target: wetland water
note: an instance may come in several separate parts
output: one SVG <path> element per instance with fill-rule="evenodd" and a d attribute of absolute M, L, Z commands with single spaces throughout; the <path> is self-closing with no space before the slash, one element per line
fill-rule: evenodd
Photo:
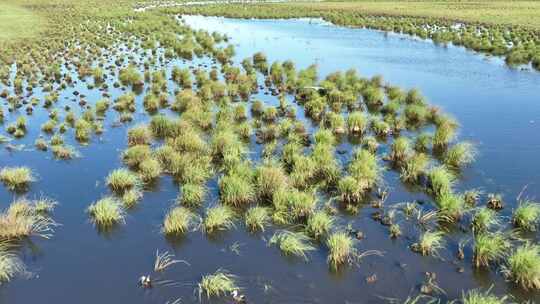
<path fill-rule="evenodd" d="M 236 275 L 252 303 L 380 303 L 385 298 L 403 298 L 416 293 L 426 271 L 437 273 L 437 281 L 451 299 L 459 297 L 462 289 L 494 286 L 495 293 L 511 293 L 522 299 L 539 300 L 538 294 L 522 292 L 506 283 L 496 269 L 476 271 L 471 267 L 471 251 L 469 245 L 464 261 L 455 262 L 455 252 L 461 235 L 457 232 L 450 234 L 440 258 L 423 257 L 407 248 L 415 239 L 414 231 L 404 231 L 404 236 L 396 240 L 389 239 L 387 228 L 369 218 L 371 208 L 367 207 L 355 216 L 341 216 L 367 235 L 359 244 L 360 251 L 375 249 L 384 251 L 384 257 L 366 257 L 358 267 L 350 267 L 338 273 L 329 272 L 323 247 L 310 255 L 310 262 L 283 257 L 277 248 L 267 246 L 266 241 L 274 233 L 272 228 L 261 234 L 250 235 L 239 223 L 236 229 L 210 238 L 198 231 L 174 240 L 164 238 L 159 231 L 164 215 L 178 194 L 178 186 L 168 177 L 163 177 L 145 193 L 143 200 L 128 216 L 127 223 L 109 234 L 99 234 L 84 211 L 89 204 L 109 192 L 103 181 L 108 172 L 123 165 L 118 154 L 125 148 L 126 126 L 113 128 L 111 118 L 105 121 L 106 133 L 86 147 L 77 146 L 83 157 L 62 163 L 30 148 L 41 124 L 48 118 L 37 112 L 30 122 L 30 136 L 14 143 L 26 143 L 28 148 L 18 152 L 0 151 L 2 165 L 28 165 L 41 176 L 30 188 L 29 197 L 38 196 L 42 193 L 60 202 L 54 217 L 61 225 L 51 240 L 24 246 L 23 258 L 34 277 L 16 280 L 0 287 L 0 303 L 161 303 L 181 297 L 184 303 L 199 302 L 194 290 L 202 274 L 212 273 L 221 267 Z M 525 195 L 540 198 L 540 100 L 537 93 L 540 86 L 540 73 L 510 69 L 497 59 L 488 59 L 460 48 L 436 46 L 429 42 L 368 30 L 343 28 L 312 20 L 239 20 L 213 17 L 183 16 L 184 21 L 195 28 L 226 33 L 235 45 L 237 62 L 259 51 L 265 52 L 270 61 L 291 59 L 302 69 L 315 62 L 318 66 L 320 78 L 333 71 L 355 68 L 364 76 L 382 75 L 389 83 L 407 88 L 417 87 L 434 104 L 455 116 L 462 125 L 460 139 L 469 139 L 478 144 L 479 154 L 474 165 L 464 171 L 459 188 L 481 187 L 485 192 L 502 192 L 508 205 L 503 214 L 510 214 L 514 200 L 524 185 L 529 184 Z M 177 281 L 174 286 L 158 286 L 145 291 L 137 285 L 137 277 L 152 270 L 155 249 L 174 251 L 177 258 L 187 260 L 191 266 L 178 264 L 170 268 L 160 279 Z M 391 190 L 387 204 L 417 199 L 422 195 L 405 191 L 396 173 L 389 171 L 384 177 Z M 5 208 L 13 195 L 2 187 L 0 191 L 1 208 Z M 76 89 L 87 95 L 87 100 L 93 103 L 99 96 L 97 92 L 82 87 Z M 213 179 L 209 184 L 213 196 L 206 205 L 215 203 L 218 183 Z M 260 94 L 262 100 L 276 105 L 276 97 Z M 141 112 L 129 126 L 148 119 Z M 377 274 L 376 283 L 367 284 L 366 277 Z M 122 91 L 113 88 L 111 95 L 116 98 Z M 211 64 L 204 58 L 193 63 Z M 212 301 L 228 304 L 229 299 Z M 235 245 L 239 245 L 239 254 L 234 251 Z M 463 274 L 455 271 L 463 266 Z"/>

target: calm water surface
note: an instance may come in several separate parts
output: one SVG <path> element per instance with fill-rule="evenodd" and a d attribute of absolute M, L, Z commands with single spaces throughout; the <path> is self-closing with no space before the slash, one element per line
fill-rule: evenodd
<path fill-rule="evenodd" d="M 1 165 L 28 165 L 40 174 L 39 181 L 33 184 L 27 196 L 47 195 L 61 202 L 53 217 L 62 224 L 53 239 L 24 245 L 24 259 L 33 274 L 29 279 L 18 279 L 0 288 L 0 304 L 50 303 L 161 303 L 181 297 L 184 303 L 200 302 L 194 290 L 202 275 L 223 268 L 238 276 L 240 284 L 252 303 L 380 303 L 385 298 L 404 298 L 417 292 L 426 271 L 436 271 L 439 284 L 450 298 L 460 297 L 462 289 L 493 286 L 497 293 L 512 293 L 522 299 L 540 300 L 538 294 L 521 292 L 505 282 L 495 268 L 474 272 L 470 262 L 473 253 L 468 246 L 465 261 L 455 261 L 455 250 L 463 234 L 452 233 L 440 258 L 422 257 L 407 249 L 416 237 L 415 231 L 404 231 L 404 238 L 389 240 L 387 228 L 370 219 L 371 208 L 367 207 L 356 216 L 344 216 L 343 223 L 350 221 L 368 237 L 359 244 L 359 250 L 379 249 L 385 252 L 384 257 L 366 257 L 359 266 L 337 273 L 328 271 L 324 247 L 310 255 L 310 262 L 283 257 L 276 248 L 267 246 L 266 241 L 273 233 L 273 228 L 261 234 L 251 235 L 239 224 L 236 230 L 210 238 L 198 231 L 179 239 L 166 239 L 158 232 L 164 216 L 178 194 L 178 186 L 168 177 L 162 177 L 145 195 L 138 207 L 129 213 L 127 224 L 109 234 L 99 234 L 83 212 L 88 205 L 108 193 L 103 181 L 109 171 L 122 166 L 119 154 L 125 147 L 126 126 L 112 128 L 113 120 L 105 120 L 106 132 L 88 146 L 76 146 L 84 157 L 66 162 L 56 161 L 47 154 L 30 150 L 37 128 L 16 144 L 27 143 L 27 150 L 11 153 L 3 148 L 0 153 Z M 526 196 L 540 197 L 540 73 L 509 69 L 498 59 L 488 59 L 460 48 L 436 46 L 429 42 L 369 30 L 340 28 L 315 20 L 239 20 L 213 17 L 185 16 L 184 20 L 194 27 L 228 34 L 236 46 L 236 62 L 258 51 L 265 51 L 270 61 L 292 59 L 300 69 L 317 62 L 321 77 L 333 71 L 354 68 L 366 76 L 383 75 L 386 82 L 408 88 L 417 87 L 434 103 L 456 116 L 462 125 L 460 138 L 477 142 L 480 153 L 477 162 L 463 173 L 462 188 L 480 187 L 486 192 L 502 192 L 510 206 L 523 186 L 528 184 Z M 177 264 L 158 278 L 178 282 L 173 286 L 157 286 L 150 290 L 143 290 L 137 286 L 137 277 L 151 271 L 156 249 L 173 251 L 178 258 L 188 261 L 190 265 Z M 396 173 L 388 172 L 385 179 L 392 189 L 388 203 L 410 200 L 422 195 L 407 192 L 400 184 Z M 0 207 L 4 209 L 14 196 L 0 186 Z M 78 88 L 91 104 L 100 97 L 95 91 Z M 217 183 L 213 179 L 209 184 L 213 196 L 208 205 L 216 200 Z M 48 119 L 37 112 L 32 123 L 38 126 Z M 275 98 L 260 94 L 259 99 L 276 104 Z M 366 277 L 377 274 L 378 282 L 366 284 Z M 147 119 L 141 112 L 130 126 Z M 120 95 L 121 90 L 112 90 L 113 97 Z M 208 63 L 207 59 L 198 59 L 194 63 Z M 457 267 L 464 267 L 464 273 L 457 273 Z M 239 254 L 231 249 L 239 244 Z M 227 298 L 214 303 L 230 303 Z M 63 103 L 71 103 L 70 99 L 62 97 Z M 509 215 L 511 207 L 502 212 Z M 142 97 L 138 96 L 139 110 Z"/>

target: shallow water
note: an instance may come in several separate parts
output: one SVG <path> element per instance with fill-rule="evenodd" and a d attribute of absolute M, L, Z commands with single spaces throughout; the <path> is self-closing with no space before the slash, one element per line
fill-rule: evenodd
<path fill-rule="evenodd" d="M 37 240 L 34 247 L 25 245 L 24 260 L 35 276 L 29 279 L 18 279 L 0 288 L 0 303 L 161 303 L 181 297 L 184 303 L 199 302 L 194 290 L 202 275 L 223 268 L 236 275 L 248 298 L 255 303 L 380 303 L 385 298 L 403 298 L 416 293 L 426 271 L 436 272 L 439 284 L 451 299 L 459 297 L 462 289 L 493 285 L 496 293 L 511 292 L 520 298 L 538 300 L 538 294 L 522 292 L 506 283 L 496 269 L 475 272 L 471 266 L 471 250 L 467 248 L 465 261 L 455 262 L 454 256 L 461 233 L 450 234 L 441 258 L 423 257 L 406 248 L 414 241 L 415 231 L 404 231 L 404 237 L 391 241 L 386 227 L 370 219 L 371 207 L 366 207 L 356 216 L 342 216 L 368 236 L 358 245 L 361 251 L 375 249 L 384 251 L 384 257 L 366 257 L 358 267 L 351 267 L 339 273 L 329 271 L 323 246 L 311 255 L 309 262 L 283 257 L 277 248 L 265 245 L 274 230 L 270 229 L 262 234 L 249 235 L 239 223 L 236 230 L 223 233 L 210 239 L 198 230 L 181 239 L 166 240 L 159 231 L 163 218 L 178 193 L 178 186 L 168 177 L 162 177 L 154 187 L 145 192 L 143 200 L 134 211 L 130 211 L 126 224 L 108 234 L 99 234 L 84 212 L 88 204 L 109 193 L 103 181 L 108 172 L 123 165 L 118 155 L 125 147 L 126 126 L 114 128 L 110 112 L 105 122 L 106 132 L 87 147 L 77 146 L 83 157 L 66 162 L 53 160 L 48 152 L 25 151 L 10 153 L 3 148 L 0 153 L 1 165 L 29 165 L 41 176 L 26 196 L 47 195 L 61 202 L 53 217 L 62 225 L 50 241 Z M 537 92 L 540 87 L 540 73 L 509 69 L 498 59 L 488 59 L 460 48 L 435 46 L 430 42 L 368 30 L 340 28 L 315 20 L 239 20 L 211 17 L 185 16 L 184 20 L 194 27 L 228 34 L 236 46 L 237 61 L 263 50 L 270 61 L 292 59 L 300 69 L 317 62 L 321 76 L 334 71 L 355 68 L 364 76 L 380 74 L 391 84 L 419 88 L 430 100 L 458 118 L 462 125 L 460 138 L 477 142 L 480 153 L 475 164 L 463 172 L 462 188 L 480 187 L 486 192 L 502 192 L 510 206 L 524 185 L 529 184 L 525 195 L 539 198 L 540 170 L 540 106 Z M 156 249 L 173 251 L 178 258 L 188 261 L 190 266 L 178 264 L 168 269 L 161 279 L 178 281 L 176 286 L 156 286 L 148 291 L 137 286 L 137 277 L 151 271 Z M 420 195 L 407 192 L 399 182 L 395 172 L 387 172 L 386 181 L 392 187 L 388 203 L 417 199 Z M 0 186 L 0 208 L 6 207 L 13 195 Z M 98 92 L 78 88 L 91 103 L 98 99 Z M 29 135 L 16 143 L 32 144 L 38 129 L 31 130 Z M 31 124 L 38 127 L 48 118 L 37 112 Z M 147 119 L 141 111 L 130 126 Z M 377 274 L 378 281 L 368 285 L 366 277 Z M 260 99 L 275 104 L 275 98 L 260 94 Z M 217 184 L 213 179 L 209 185 L 215 197 Z M 235 244 L 241 245 L 239 255 L 232 250 Z M 112 89 L 113 98 L 122 92 L 118 89 Z M 464 274 L 455 270 L 464 266 Z M 213 300 L 218 304 L 229 300 Z M 209 61 L 201 58 L 194 63 Z M 69 98 L 61 102 L 71 104 Z M 142 97 L 138 96 L 139 110 Z M 502 212 L 509 214 L 511 207 Z"/>

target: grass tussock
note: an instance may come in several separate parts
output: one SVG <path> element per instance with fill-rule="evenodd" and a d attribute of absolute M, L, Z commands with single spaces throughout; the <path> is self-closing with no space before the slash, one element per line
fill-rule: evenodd
<path fill-rule="evenodd" d="M 503 268 L 503 272 L 507 277 L 511 281 L 525 289 L 530 290 L 536 290 L 540 289 L 540 245 L 527 243 L 517 248 L 507 259 L 506 264 Z"/>
<path fill-rule="evenodd" d="M 107 185 L 111 188 L 111 190 L 118 193 L 122 193 L 126 191 L 134 188 L 140 185 L 141 182 L 138 176 L 134 173 L 126 169 L 120 168 L 122 169 L 117 169 L 113 171 L 107 176 L 106 181 Z"/>
<path fill-rule="evenodd" d="M 444 241 L 443 239 L 444 233 L 440 231 L 426 231 L 419 236 L 418 242 L 414 243 L 411 247 L 412 250 L 421 254 L 425 256 L 430 255 L 437 255 L 440 249 L 444 248 Z"/>
<path fill-rule="evenodd" d="M 177 235 L 184 234 L 188 232 L 193 228 L 196 223 L 197 216 L 190 210 L 184 207 L 175 207 L 168 212 L 163 223 L 162 232 L 167 235 Z"/>
<path fill-rule="evenodd" d="M 328 237 L 326 241 L 327 246 L 329 251 L 327 260 L 329 264 L 332 269 L 337 269 L 341 266 L 350 263 L 354 257 L 356 253 L 355 245 L 355 241 L 345 232 L 335 232 Z"/>
<path fill-rule="evenodd" d="M 513 213 L 512 220 L 515 226 L 524 230 L 531 231 L 536 231 L 538 224 L 540 220 L 540 204 L 529 200 L 525 201 L 521 201 L 518 206 Z"/>
<path fill-rule="evenodd" d="M 302 258 L 308 261 L 308 252 L 316 249 L 310 244 L 310 238 L 304 234 L 299 232 L 281 231 L 275 233 L 270 240 L 269 243 L 273 245 L 277 245 L 283 254 L 290 256 L 297 256 Z"/>
<path fill-rule="evenodd" d="M 307 234 L 314 238 L 319 238 L 327 234 L 331 229 L 335 221 L 333 217 L 324 211 L 317 211 L 310 216 L 307 221 L 306 230 Z"/>
<path fill-rule="evenodd" d="M 248 229 L 253 232 L 258 231 L 265 231 L 265 226 L 269 224 L 270 220 L 269 208 L 259 206 L 255 206 L 247 210 L 245 216 L 245 224 Z"/>
<path fill-rule="evenodd" d="M 489 266 L 491 262 L 496 262 L 504 258 L 511 246 L 510 240 L 506 234 L 499 232 L 493 233 L 483 233 L 476 236 L 474 242 L 474 253 L 473 262 L 476 267 L 485 267 Z"/>
<path fill-rule="evenodd" d="M 208 233 L 214 233 L 212 232 L 227 230 L 233 228 L 234 226 L 235 213 L 230 207 L 222 205 L 218 205 L 207 209 L 203 224 L 204 231 Z"/>
<path fill-rule="evenodd" d="M 509 296 L 498 297 L 490 293 L 490 289 L 483 292 L 479 289 L 475 289 L 467 292 L 463 292 L 461 302 L 464 304 L 503 304 L 508 303 Z"/>
<path fill-rule="evenodd" d="M 111 227 L 115 225 L 125 223 L 125 212 L 119 202 L 115 198 L 111 197 L 105 197 L 95 202 L 88 207 L 87 211 L 91 218 L 92 222 L 96 225 L 100 227 Z"/>
<path fill-rule="evenodd" d="M 203 276 L 201 281 L 198 286 L 199 299 L 204 293 L 207 298 L 216 297 L 221 297 L 229 294 L 235 290 L 239 289 L 236 282 L 236 277 L 220 269 L 215 272 L 215 273 Z"/>
<path fill-rule="evenodd" d="M 24 198 L 20 198 L 11 203 L 9 207 L 0 213 L 0 240 L 14 240 L 34 236 L 45 238 L 51 237 L 55 226 L 57 226 L 56 222 L 50 218 L 48 214 L 54 207 L 56 203 L 47 199 L 40 199 L 35 201 L 31 201 Z"/>
<path fill-rule="evenodd" d="M 11 281 L 14 278 L 25 271 L 25 267 L 22 261 L 12 249 L 10 243 L 4 241 L 0 241 L 0 284 Z"/>
<path fill-rule="evenodd" d="M 20 191 L 26 189 L 30 183 L 36 180 L 35 176 L 31 169 L 27 167 L 5 167 L 0 170 L 0 179 L 6 188 L 12 191 Z"/>

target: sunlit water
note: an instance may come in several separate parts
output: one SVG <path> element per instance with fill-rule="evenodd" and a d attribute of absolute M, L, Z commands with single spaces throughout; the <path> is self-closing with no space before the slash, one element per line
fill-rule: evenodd
<path fill-rule="evenodd" d="M 494 284 L 496 293 L 511 292 L 520 297 L 538 299 L 538 294 L 521 292 L 505 282 L 496 269 L 474 271 L 471 264 L 472 252 L 468 246 L 465 261 L 456 261 L 455 252 L 463 234 L 453 233 L 447 238 L 447 250 L 441 251 L 441 258 L 423 257 L 407 248 L 416 239 L 415 231 L 405 229 L 403 237 L 392 241 L 388 236 L 388 228 L 370 219 L 371 208 L 367 207 L 356 216 L 343 216 L 342 224 L 349 221 L 368 236 L 359 244 L 359 251 L 377 249 L 384 252 L 384 257 L 366 257 L 359 266 L 336 273 L 329 271 L 324 246 L 311 254 L 309 262 L 283 257 L 275 247 L 268 247 L 266 242 L 274 230 L 254 235 L 247 234 L 239 222 L 236 230 L 210 238 L 198 231 L 180 239 L 166 240 L 159 231 L 164 216 L 178 194 L 178 186 L 168 177 L 164 177 L 152 188 L 145 192 L 144 199 L 134 211 L 130 211 L 126 224 L 108 235 L 99 234 L 83 212 L 88 205 L 108 193 L 103 181 L 109 171 L 122 166 L 119 154 L 125 147 L 126 126 L 112 127 L 116 115 L 109 111 L 104 135 L 87 146 L 77 146 L 84 157 L 66 162 L 53 160 L 49 152 L 22 151 L 11 153 L 5 150 L 0 151 L 1 165 L 28 165 L 41 175 L 27 196 L 48 195 L 61 202 L 53 217 L 62 224 L 53 239 L 25 245 L 24 258 L 33 276 L 28 279 L 18 279 L 0 288 L 0 303 L 18 304 L 35 303 L 161 303 L 181 297 L 184 303 L 199 302 L 195 288 L 202 275 L 223 268 L 238 276 L 240 285 L 252 303 L 380 303 L 385 298 L 404 298 L 417 292 L 426 271 L 436 272 L 438 283 L 451 299 L 461 296 L 461 290 Z M 237 62 L 259 51 L 265 51 L 270 61 L 292 59 L 300 69 L 317 62 L 321 76 L 337 70 L 356 69 L 365 76 L 380 74 L 390 83 L 407 88 L 417 87 L 434 103 L 456 116 L 462 125 L 460 138 L 477 142 L 480 153 L 474 167 L 465 170 L 460 188 L 480 187 L 486 192 L 502 192 L 509 205 L 503 212 L 508 215 L 518 193 L 528 184 L 525 195 L 539 197 L 540 170 L 540 101 L 537 92 L 540 87 L 540 73 L 509 69 L 498 59 L 488 59 L 460 48 L 436 46 L 429 42 L 368 30 L 343 28 L 312 20 L 239 20 L 210 17 L 185 16 L 184 20 L 194 27 L 228 34 L 236 46 Z M 171 251 L 191 265 L 177 264 L 156 279 L 175 280 L 175 286 L 156 286 L 150 290 L 143 290 L 137 284 L 137 277 L 152 271 L 155 249 Z M 414 199 L 423 196 L 407 192 L 400 184 L 394 172 L 385 175 L 391 190 L 388 204 Z M 81 87 L 76 88 L 87 96 L 90 104 L 100 98 L 97 91 Z M 5 208 L 13 195 L 0 187 L 0 207 Z M 39 130 L 31 130 L 27 138 L 14 143 L 26 143 L 29 149 Z M 69 90 L 62 96 L 60 104 L 76 105 Z M 207 205 L 215 203 L 217 184 L 213 179 L 209 184 L 212 196 Z M 38 112 L 31 120 L 35 127 L 46 121 L 46 116 Z M 131 126 L 147 119 L 140 109 Z M 269 103 L 277 103 L 274 97 L 260 94 L 259 98 Z M 368 284 L 365 279 L 375 273 L 377 282 Z M 120 89 L 111 89 L 114 98 L 122 93 Z M 215 303 L 231 303 L 230 298 L 226 298 Z M 210 64 L 205 58 L 194 62 Z M 457 267 L 463 267 L 464 273 L 457 273 Z M 232 249 L 239 244 L 239 255 Z M 140 95 L 137 109 L 142 108 Z"/>

